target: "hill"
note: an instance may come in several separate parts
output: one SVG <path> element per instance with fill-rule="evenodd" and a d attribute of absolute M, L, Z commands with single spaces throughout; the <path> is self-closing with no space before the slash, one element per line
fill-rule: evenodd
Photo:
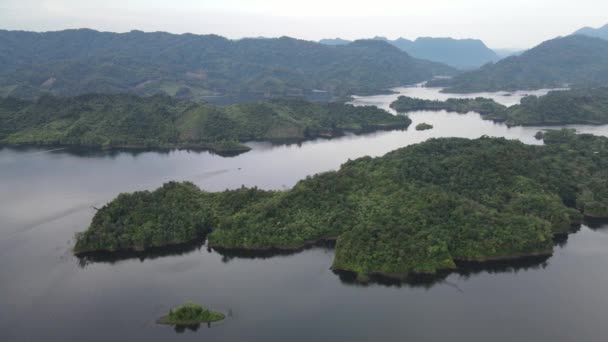
<path fill-rule="evenodd" d="M 375 37 L 374 40 L 378 40 L 385 41 L 394 46 L 406 52 L 413 57 L 445 64 L 460 69 L 475 69 L 487 63 L 499 60 L 500 58 L 495 52 L 487 47 L 481 40 L 473 39 L 463 39 L 443 38 L 421 37 L 413 41 L 403 38 L 399 38 L 395 40 L 390 40 L 384 37 Z M 338 38 L 335 39 L 325 39 L 320 41 L 320 43 L 330 45 L 344 45 L 351 42 Z"/>
<path fill-rule="evenodd" d="M 303 140 L 318 137 L 332 137 L 340 135 L 346 131 L 361 133 L 374 130 L 407 128 L 411 121 L 406 116 L 394 116 L 375 107 L 358 107 L 337 103 L 311 103 L 301 100 L 277 100 L 247 104 L 238 104 L 224 107 L 186 100 L 178 100 L 165 95 L 157 95 L 150 97 L 140 97 L 130 94 L 89 94 L 71 98 L 62 98 L 46 95 L 35 101 L 27 101 L 10 98 L 0 99 L 0 145 L 56 145 L 113 148 L 180 148 L 207 149 L 221 153 L 232 153 L 243 152 L 250 149 L 241 142 L 256 140 L 278 141 L 291 140 Z"/>
<path fill-rule="evenodd" d="M 597 38 L 575 35 L 547 41 L 534 48 L 529 50 L 518 56 L 513 56 L 502 60 L 494 64 L 488 64 L 478 70 L 467 72 L 446 80 L 437 80 L 429 82 L 429 86 L 447 86 L 446 92 L 464 93 L 507 90 L 507 91 L 562 87 L 568 85 L 575 87 L 580 86 L 587 86 L 608 85 L 608 41 Z"/>
<path fill-rule="evenodd" d="M 580 29 L 573 33 L 573 35 L 583 35 L 600 38 L 607 40 L 608 40 L 608 24 L 607 24 L 599 28 L 597 28 L 585 27 Z"/>
<path fill-rule="evenodd" d="M 454 73 L 451 68 L 441 64 L 415 59 L 386 43 L 370 41 L 360 41 L 344 46 L 331 46 L 285 37 L 274 39 L 245 39 L 234 41 L 216 35 L 172 34 L 161 32 L 143 32 L 113 33 L 82 29 L 43 33 L 0 30 L 0 95 L 24 98 L 34 98 L 44 93 L 66 96 L 72 96 L 87 93 L 106 93 L 131 92 L 141 95 L 150 95 L 160 92 L 185 98 L 195 98 L 218 93 L 226 94 L 255 93 L 268 96 L 303 96 L 315 90 L 323 90 L 339 96 L 373 92 L 396 86 L 421 82 L 436 75 Z"/>
<path fill-rule="evenodd" d="M 168 245 L 189 241 L 209 232 L 208 243 L 212 248 L 259 250 L 285 249 L 294 250 L 321 240 L 338 238 L 333 269 L 355 271 L 363 279 L 372 274 L 403 277 L 413 273 L 431 274 L 455 267 L 458 260 L 481 261 L 552 254 L 553 235 L 568 234 L 573 224 L 580 223 L 582 215 L 608 217 L 608 187 L 605 180 L 608 163 L 608 138 L 589 135 L 576 135 L 570 130 L 546 132 L 546 146 L 534 146 L 499 138 L 483 138 L 472 140 L 457 138 L 432 139 L 420 144 L 399 149 L 379 158 L 366 157 L 345 163 L 339 170 L 320 174 L 298 182 L 292 189 L 284 191 L 266 191 L 246 188 L 214 193 L 201 191 L 190 183 L 168 183 L 158 190 L 123 194 L 97 212 L 88 230 L 77 235 L 75 253 L 127 249 L 145 249 L 151 246 Z M 567 207 L 565 202 L 579 209 Z"/>

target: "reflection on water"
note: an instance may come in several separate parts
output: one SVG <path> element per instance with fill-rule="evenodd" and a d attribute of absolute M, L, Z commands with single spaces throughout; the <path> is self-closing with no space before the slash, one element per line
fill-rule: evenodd
<path fill-rule="evenodd" d="M 388 286 L 381 280 L 351 287 L 348 276 L 336 276 L 330 269 L 335 253 L 329 248 L 308 248 L 296 254 L 260 258 L 210 250 L 201 244 L 137 255 L 89 256 L 80 261 L 71 254 L 74 233 L 85 230 L 97 209 L 122 192 L 153 189 L 170 180 L 188 180 L 211 192 L 247 185 L 268 189 L 287 189 L 308 175 L 335 169 L 348 160 L 367 155 L 380 156 L 392 150 L 434 137 L 451 136 L 474 138 L 484 135 L 500 136 L 538 145 L 533 136 L 539 128 L 508 127 L 481 119 L 476 113 L 463 114 L 419 112 L 410 114 L 415 124 L 425 120 L 436 128 L 422 133 L 413 129 L 284 145 L 251 142 L 252 151 L 229 159 L 206 152 L 180 151 L 128 153 L 115 151 L 78 154 L 47 149 L 0 149 L 0 307 L 0 341 L 91 341 L 126 340 L 165 341 L 177 338 L 173 329 L 155 324 L 155 320 L 176 305 L 189 300 L 234 315 L 227 323 L 179 335 L 180 340 L 239 341 L 296 341 L 327 340 L 338 341 L 401 340 L 424 341 L 595 341 L 608 334 L 605 318 L 608 314 L 608 235 L 604 223 L 586 221 L 579 232 L 558 243 L 550 259 L 490 266 L 469 265 L 438 280 L 411 280 Z M 582 131 L 608 136 L 607 126 L 573 126 Z M 434 89 L 405 88 L 402 92 L 433 92 L 435 97 L 444 96 Z M 379 97 L 356 98 L 357 105 L 380 101 Z M 386 98 L 379 106 L 388 106 Z M 512 101 L 518 96 L 505 96 Z"/>
<path fill-rule="evenodd" d="M 193 242 L 176 245 L 150 248 L 143 251 L 126 250 L 114 252 L 95 252 L 83 253 L 77 256 L 79 266 L 83 268 L 93 263 L 102 263 L 115 264 L 122 261 L 130 259 L 137 259 L 141 262 L 148 260 L 153 260 L 158 258 L 183 255 L 198 250 L 199 252 L 205 244 L 205 240 L 201 239 Z"/>

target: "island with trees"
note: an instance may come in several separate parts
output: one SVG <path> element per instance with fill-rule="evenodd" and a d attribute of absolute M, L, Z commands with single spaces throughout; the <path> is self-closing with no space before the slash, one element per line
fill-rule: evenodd
<path fill-rule="evenodd" d="M 412 123 L 405 115 L 396 116 L 372 106 L 358 107 L 341 103 L 311 102 L 296 99 L 286 100 L 271 100 L 263 102 L 217 106 L 202 102 L 176 99 L 165 95 L 142 97 L 129 94 L 89 94 L 71 98 L 44 96 L 34 101 L 5 98 L 0 99 L 0 145 L 51 145 L 105 148 L 122 148 L 131 149 L 154 148 L 162 149 L 175 148 L 203 149 L 223 153 L 238 153 L 250 150 L 243 142 L 255 140 L 278 142 L 303 140 L 321 137 L 331 138 L 350 132 L 358 134 L 377 130 L 404 129 Z"/>
<path fill-rule="evenodd" d="M 209 310 L 204 308 L 200 305 L 189 302 L 170 310 L 168 314 L 162 317 L 156 321 L 160 324 L 163 324 L 179 326 L 194 326 L 203 323 L 210 323 L 220 321 L 226 318 L 223 313 Z"/>
<path fill-rule="evenodd" d="M 608 165 L 608 138 L 577 134 L 571 130 L 549 131 L 544 134 L 545 145 L 535 146 L 501 138 L 484 137 L 473 140 L 458 138 L 440 138 L 402 148 L 377 158 L 365 157 L 347 162 L 337 171 L 326 172 L 301 180 L 291 189 L 283 191 L 267 191 L 254 188 L 243 188 L 221 192 L 205 192 L 190 183 L 169 182 L 157 190 L 123 194 L 97 211 L 89 228 L 76 236 L 75 253 L 80 254 L 98 251 L 143 250 L 156 246 L 173 245 L 207 237 L 210 248 L 258 251 L 293 250 L 324 240 L 337 240 L 333 269 L 356 272 L 361 280 L 376 274 L 400 278 L 415 274 L 432 274 L 457 268 L 458 261 L 486 261 L 552 254 L 554 236 L 568 234 L 574 225 L 580 224 L 583 216 L 608 217 L 608 186 L 606 180 Z"/>
<path fill-rule="evenodd" d="M 427 123 L 421 123 L 417 125 L 416 125 L 415 129 L 418 131 L 421 131 L 430 130 L 434 128 L 433 125 L 431 125 Z"/>
<path fill-rule="evenodd" d="M 476 112 L 482 114 L 492 114 L 504 110 L 506 107 L 490 99 L 479 97 L 472 99 L 464 99 L 450 98 L 445 101 L 433 100 L 427 100 L 403 96 L 399 96 L 397 100 L 391 103 L 389 107 L 400 113 L 405 113 L 415 111 L 439 111 L 443 110 L 451 112 L 461 113 Z"/>
<path fill-rule="evenodd" d="M 466 99 L 449 99 L 445 101 L 425 100 L 401 96 L 389 106 L 402 114 L 413 111 L 438 111 L 443 110 L 460 113 L 476 112 L 482 115 L 483 119 L 504 123 L 509 126 L 561 125 L 572 124 L 590 124 L 595 125 L 608 124 L 608 87 L 551 91 L 545 96 L 527 96 L 522 99 L 520 104 L 508 107 L 500 104 L 491 99 L 484 98 Z"/>

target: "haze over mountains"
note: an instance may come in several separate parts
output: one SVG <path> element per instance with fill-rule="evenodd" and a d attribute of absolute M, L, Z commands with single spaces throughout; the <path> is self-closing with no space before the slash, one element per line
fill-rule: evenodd
<path fill-rule="evenodd" d="M 234 41 L 216 35 L 172 34 L 161 32 L 144 32 L 112 33 L 81 29 L 42 33 L 0 30 L 0 96 L 10 95 L 25 98 L 33 98 L 43 93 L 71 96 L 91 92 L 103 93 L 130 92 L 145 95 L 161 92 L 182 97 L 194 98 L 217 93 L 259 93 L 271 96 L 299 96 L 317 90 L 326 91 L 338 95 L 375 92 L 396 86 L 421 82 L 438 75 L 453 75 L 456 70 L 442 64 L 414 58 L 385 42 L 374 40 L 363 40 L 342 46 L 331 46 L 285 37 L 273 39 L 245 39 Z"/>
<path fill-rule="evenodd" d="M 465 93 L 483 91 L 517 90 L 564 87 L 588 87 L 608 85 L 608 41 L 602 39 L 580 35 L 572 35 L 547 41 L 523 53 L 519 56 L 513 56 L 502 60 L 494 64 L 488 64 L 477 70 L 461 74 L 449 80 L 438 80 L 428 83 L 434 86 L 448 86 L 447 92 L 461 92 Z"/>
<path fill-rule="evenodd" d="M 604 39 L 608 39 L 608 24 L 605 25 L 599 28 L 585 27 L 580 29 L 573 33 L 574 34 L 591 36 L 592 37 L 596 37 Z"/>
<path fill-rule="evenodd" d="M 374 40 L 383 40 L 393 45 L 406 52 L 413 57 L 446 64 L 459 69 L 475 69 L 489 62 L 494 62 L 500 59 L 497 53 L 487 47 L 481 40 L 475 39 L 462 39 L 421 37 L 413 41 L 403 38 L 399 38 L 394 40 L 390 40 L 384 37 L 375 37 Z M 326 39 L 320 40 L 320 43 L 330 45 L 345 45 L 350 43 L 350 41 L 338 38 L 333 39 Z"/>

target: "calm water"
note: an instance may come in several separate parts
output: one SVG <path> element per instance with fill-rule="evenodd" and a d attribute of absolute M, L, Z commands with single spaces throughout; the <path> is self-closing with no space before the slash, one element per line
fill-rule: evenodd
<path fill-rule="evenodd" d="M 247 185 L 271 189 L 288 188 L 307 175 L 338 168 L 345 160 L 366 155 L 378 156 L 396 148 L 438 136 L 478 137 L 482 135 L 501 136 L 538 144 L 532 136 L 539 128 L 511 128 L 481 120 L 478 114 L 411 113 L 414 124 L 425 121 L 436 126 L 434 130 L 422 132 L 407 130 L 282 146 L 252 143 L 253 151 L 233 158 L 183 151 L 164 153 L 73 153 L 63 150 L 56 151 L 0 149 L 0 337 L 0 341 L 86 341 L 131 340 L 283 341 L 340 340 L 351 341 L 398 340 L 421 341 L 605 341 L 608 334 L 605 318 L 608 314 L 608 225 L 597 223 L 583 226 L 580 231 L 555 247 L 555 255 L 549 259 L 475 269 L 424 284 L 388 284 L 355 285 L 329 271 L 333 255 L 331 249 L 315 248 L 294 255 L 265 258 L 232 258 L 208 251 L 204 245 L 170 253 L 164 256 L 83 264 L 69 253 L 74 232 L 85 230 L 95 211 L 90 206 L 101 206 L 121 192 L 155 188 L 169 180 L 189 180 L 210 191 Z M 171 327 L 155 325 L 154 321 L 171 307 L 188 299 L 228 313 L 231 317 L 220 324 L 178 334 Z M 375 104 L 385 108 L 394 95 L 357 98 L 356 104 Z M 436 89 L 399 88 L 411 96 L 442 98 Z M 608 136 L 608 126 L 578 126 L 579 130 Z M 508 104 L 522 96 L 495 94 L 496 100 Z"/>

